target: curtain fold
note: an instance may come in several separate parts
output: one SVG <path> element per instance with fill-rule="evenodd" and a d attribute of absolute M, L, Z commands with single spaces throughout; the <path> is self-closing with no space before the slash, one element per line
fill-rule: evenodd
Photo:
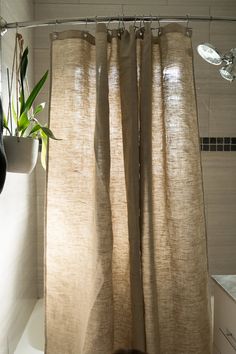
<path fill-rule="evenodd" d="M 139 115 L 137 69 L 136 50 L 137 52 L 136 41 L 136 33 L 132 26 L 130 32 L 126 31 L 122 34 L 118 51 L 119 53 L 119 67 L 120 89 L 123 139 L 123 147 L 126 187 L 128 220 L 129 244 L 130 261 L 131 299 L 132 316 L 133 346 L 141 349 L 145 349 L 144 327 L 144 314 L 141 269 L 141 263 L 140 252 L 141 248 L 139 220 Z"/>
<path fill-rule="evenodd" d="M 107 32 L 106 25 L 98 24 L 95 39 L 92 35 L 78 31 L 66 31 L 52 36 L 50 127 L 63 140 L 59 142 L 50 141 L 47 176 L 47 212 L 45 256 L 46 268 L 46 354 L 111 354 L 113 350 L 122 347 L 145 350 L 150 354 L 211 354 L 211 341 L 205 225 L 198 131 L 192 60 L 191 40 L 186 33 L 186 29 L 178 25 L 169 25 L 162 28 L 160 36 L 154 37 L 149 25 L 144 28 Z"/>
<path fill-rule="evenodd" d="M 152 43 L 152 35 L 149 27 L 146 26 L 143 40 L 141 43 L 140 76 L 140 194 L 141 198 L 140 203 L 140 207 L 142 250 L 143 288 L 144 292 L 146 337 L 147 351 L 151 353 L 161 353 L 160 336 L 160 330 L 158 300 L 159 294 L 157 281 L 161 274 L 158 274 L 156 257 L 163 257 L 157 248 L 159 242 L 163 242 L 163 236 L 158 229 L 159 227 L 161 232 L 161 225 L 157 225 L 156 220 L 159 216 L 161 210 L 161 206 L 165 197 L 165 184 L 160 185 L 161 177 L 156 175 L 160 169 L 162 161 L 162 156 L 158 153 L 161 146 L 161 141 L 164 137 L 164 131 L 161 132 L 162 116 L 162 88 L 159 51 L 159 43 Z M 165 225 L 164 215 L 162 215 L 161 222 Z M 155 241 L 156 233 L 158 234 L 158 239 Z M 160 263 L 164 266 L 164 263 Z"/>

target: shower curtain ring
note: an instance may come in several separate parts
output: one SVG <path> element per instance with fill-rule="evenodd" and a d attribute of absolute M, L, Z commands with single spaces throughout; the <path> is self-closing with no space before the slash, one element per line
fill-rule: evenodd
<path fill-rule="evenodd" d="M 111 21 L 111 17 L 110 17 L 107 24 L 107 30 L 108 32 L 111 31 L 109 28 Z"/>
<path fill-rule="evenodd" d="M 143 14 L 142 23 L 143 21 L 143 27 L 145 27 L 145 25 L 146 19 L 145 21 L 146 15 Z"/>
<path fill-rule="evenodd" d="M 186 14 L 186 19 L 187 19 L 186 23 L 186 27 L 188 30 L 189 22 L 189 14 Z"/>
<path fill-rule="evenodd" d="M 157 20 L 158 26 L 157 31 L 159 36 L 161 33 L 161 25 L 159 16 L 157 16 Z"/>
<path fill-rule="evenodd" d="M 134 27 L 135 30 L 136 28 L 137 15 L 135 15 L 133 27 Z"/>
<path fill-rule="evenodd" d="M 149 15 L 150 19 L 150 29 L 153 21 L 153 17 L 152 14 Z"/>
<path fill-rule="evenodd" d="M 122 14 L 122 29 L 125 30 L 124 16 L 124 14 Z"/>
<path fill-rule="evenodd" d="M 84 34 L 83 34 L 86 39 L 88 35 L 87 24 L 88 26 L 88 18 L 86 17 L 85 29 Z"/>
<path fill-rule="evenodd" d="M 139 30 L 138 32 L 140 37 L 142 38 L 143 36 L 142 24 L 144 27 L 144 16 L 143 14 L 141 18 L 140 16 Z"/>
<path fill-rule="evenodd" d="M 142 25 L 142 17 L 140 17 L 139 25 L 139 29 L 141 29 Z"/>
<path fill-rule="evenodd" d="M 152 27 L 153 20 L 154 21 L 155 21 L 154 17 L 150 14 L 151 20 L 150 25 L 150 29 L 153 30 L 158 30 L 157 26 L 156 28 L 154 24 L 154 27 Z"/>
<path fill-rule="evenodd" d="M 191 29 L 189 27 L 189 14 L 187 14 L 186 17 L 187 21 L 186 22 L 186 32 L 187 36 L 191 36 Z"/>
<path fill-rule="evenodd" d="M 6 24 L 7 26 L 7 21 L 2 17 L 0 15 L 0 26 L 1 24 L 0 28 L 0 32 L 1 36 L 5 36 L 4 35 L 7 31 Z"/>
<path fill-rule="evenodd" d="M 57 27 L 58 23 L 59 25 L 58 19 L 55 19 L 54 24 L 54 26 L 53 39 L 57 39 L 58 38 Z"/>
<path fill-rule="evenodd" d="M 119 17 L 118 28 L 118 35 L 117 33 L 119 39 L 120 37 L 121 39 L 121 33 L 120 29 L 121 23 L 121 18 L 119 14 L 118 19 Z"/>
<path fill-rule="evenodd" d="M 18 36 L 19 30 L 19 26 L 17 21 L 16 23 L 16 36 Z"/>

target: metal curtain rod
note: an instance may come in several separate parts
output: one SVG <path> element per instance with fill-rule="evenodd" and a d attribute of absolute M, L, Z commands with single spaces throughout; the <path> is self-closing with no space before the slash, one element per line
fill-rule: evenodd
<path fill-rule="evenodd" d="M 52 19 L 39 21 L 25 22 L 18 22 L 8 23 L 1 19 L 0 29 L 2 34 L 9 29 L 24 28 L 31 28 L 62 24 L 91 24 L 99 22 L 120 22 L 147 21 L 170 22 L 202 21 L 236 21 L 236 17 L 228 17 L 206 16 L 193 16 L 189 15 L 177 16 L 141 16 L 125 16 L 115 16 L 107 17 L 109 16 L 84 17 L 71 18 L 57 19 Z"/>

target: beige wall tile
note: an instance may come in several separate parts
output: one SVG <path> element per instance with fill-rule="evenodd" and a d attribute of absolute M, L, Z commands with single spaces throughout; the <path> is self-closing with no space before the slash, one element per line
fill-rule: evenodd
<path fill-rule="evenodd" d="M 235 256 L 235 250 L 233 249 L 229 250 L 229 249 L 225 250 L 225 248 L 221 246 L 217 247 L 214 247 L 216 248 L 210 247 L 208 248 L 209 256 L 209 273 L 213 275 L 214 274 L 232 274 L 232 270 L 233 272 L 235 268 L 235 260 L 234 262 Z"/>
<path fill-rule="evenodd" d="M 214 190 L 212 188 L 211 192 L 208 192 L 207 195 L 207 202 L 209 206 L 209 204 L 216 205 L 227 205 L 227 209 L 228 208 L 231 210 L 229 211 L 234 210 L 234 207 L 236 203 L 236 190 L 233 189 L 228 191 L 223 190 L 219 190 L 219 187 Z M 235 159 L 235 154 L 234 152 L 232 157 L 231 155 L 231 158 Z"/>
<path fill-rule="evenodd" d="M 228 51 L 230 49 L 235 47 L 236 26 L 236 23 L 232 22 L 212 22 L 210 26 L 210 43 L 212 43 L 219 51 L 223 53 Z"/>
<path fill-rule="evenodd" d="M 236 15 L 236 10 L 235 1 L 233 0 L 227 0 L 223 2 L 220 0 L 213 0 L 211 5 L 210 8 L 210 12 L 211 16 L 227 17 L 231 17 Z"/>
<path fill-rule="evenodd" d="M 203 42 L 205 42 L 209 41 L 209 22 L 198 22 L 190 21 L 189 23 L 189 27 L 192 28 L 192 36 L 193 46 L 195 49 L 195 46 Z"/>
<path fill-rule="evenodd" d="M 143 4 L 143 0 L 124 0 L 120 1 L 114 0 L 91 0 L 93 1 L 87 0 L 82 0 L 81 3 L 87 4 L 91 6 L 95 5 L 99 3 L 119 4 L 132 4 L 136 5 L 139 4 Z M 167 4 L 167 0 L 147 0 L 146 2 L 148 7 L 149 3 L 150 4 L 164 5 Z"/>
<path fill-rule="evenodd" d="M 236 166 L 236 154 L 229 152 L 222 152 L 218 153 L 211 152 L 209 153 L 202 153 L 203 177 L 204 182 L 205 200 L 207 207 L 207 223 L 208 245 L 210 269 L 211 274 L 234 274 L 236 270 L 236 259 L 235 255 L 236 249 L 236 237 L 235 239 L 236 227 L 235 209 L 236 201 L 236 186 L 235 182 Z"/>
<path fill-rule="evenodd" d="M 145 14 L 160 15 L 166 16 L 170 15 L 171 16 L 186 15 L 190 13 L 193 15 L 208 15 L 209 13 L 209 7 L 207 6 L 189 6 L 186 4 L 185 6 L 177 5 L 172 4 L 171 6 L 160 6 L 156 3 L 152 4 L 151 3 L 143 5 L 143 1 L 142 3 L 133 5 L 132 4 L 124 6 L 124 13 L 128 15 L 141 15 Z"/>
<path fill-rule="evenodd" d="M 215 66 L 211 65 L 202 59 L 198 53 L 197 52 L 197 45 L 199 44 L 198 42 L 195 46 L 193 43 L 194 61 L 194 69 L 196 82 L 201 81 L 205 81 L 210 84 L 212 82 L 211 81 L 215 80 L 216 75 L 218 75 L 217 69 Z"/>
<path fill-rule="evenodd" d="M 68 4 L 57 4 L 57 6 L 54 4 L 35 4 L 35 18 L 39 20 L 42 19 L 46 19 L 53 18 L 51 19 L 60 18 L 85 17 L 88 16 L 108 16 L 117 15 L 121 13 L 121 5 L 116 5 L 109 4 L 104 7 L 104 4 L 91 6 L 80 4 L 71 4 L 69 7 Z"/>
<path fill-rule="evenodd" d="M 213 8 L 217 6 L 221 6 L 222 8 L 222 4 L 223 5 L 227 7 L 230 6 L 234 6 L 235 8 L 235 1 L 233 0 L 224 0 L 224 2 L 221 1 L 223 0 L 211 0 L 211 4 Z"/>
<path fill-rule="evenodd" d="M 200 137 L 208 136 L 209 134 L 209 109 L 210 97 L 206 95 L 198 95 L 197 98 L 198 117 L 199 129 Z"/>
<path fill-rule="evenodd" d="M 236 232 L 236 222 L 235 213 L 234 209 L 229 207 L 226 199 L 225 202 L 221 204 L 208 204 L 208 224 L 212 230 L 210 234 L 209 242 L 210 242 L 212 246 L 219 244 L 222 245 L 222 241 L 225 245 L 234 243 L 234 240 Z M 221 215 L 221 218 L 218 218 L 217 215 Z M 235 246 L 235 252 L 236 250 L 236 243 Z M 225 244 L 224 242 L 225 239 Z M 236 263 L 236 258 L 235 261 Z"/>
<path fill-rule="evenodd" d="M 207 194 L 212 193 L 220 193 L 224 192 L 236 193 L 235 173 L 236 169 L 236 153 L 232 152 L 203 152 L 202 155 L 203 175 L 204 185 L 206 189 L 205 191 Z"/>
<path fill-rule="evenodd" d="M 202 0 L 196 1 L 198 0 L 168 0 L 168 6 L 191 6 L 195 7 L 200 6 L 209 6 L 211 2 L 211 0 L 205 0 L 207 1 Z M 186 15 L 186 13 L 183 13 L 183 15 Z"/>
<path fill-rule="evenodd" d="M 1 1 L 1 9 L 2 17 L 8 22 L 13 22 L 18 21 L 16 22 L 32 20 L 34 17 L 33 9 L 33 5 L 31 0 L 21 0 L 20 2 L 17 0 L 8 0 L 6 1 Z"/>
<path fill-rule="evenodd" d="M 236 100 L 234 95 L 211 95 L 210 100 L 210 111 L 209 128 L 209 132 L 211 136 L 236 136 L 236 121 L 235 117 L 236 107 Z"/>
<path fill-rule="evenodd" d="M 209 77 L 207 76 L 207 72 L 204 78 L 202 77 L 198 78 L 198 76 L 196 76 L 196 84 L 198 93 L 203 95 L 207 95 L 218 96 L 216 95 L 234 96 L 235 98 L 236 90 L 236 85 L 233 84 L 226 80 L 221 77 L 218 71 L 218 67 L 216 68 L 212 66 L 209 66 Z M 214 71 L 211 75 L 210 71 Z"/>
<path fill-rule="evenodd" d="M 41 3 L 48 4 L 56 4 L 61 3 L 72 4 L 74 3 L 77 4 L 82 2 L 79 0 L 34 0 L 34 3 L 41 4 Z"/>
<path fill-rule="evenodd" d="M 116 4 L 121 5 L 119 4 L 124 4 L 129 3 L 127 4 L 133 3 L 134 4 L 143 3 L 143 1 L 141 0 L 122 0 L 122 2 L 117 0 L 35 0 L 35 3 L 45 3 L 50 4 L 67 3 L 71 4 L 72 3 L 79 3 L 84 4 L 88 6 L 95 6 L 102 3 L 105 4 Z M 147 4 L 152 3 L 154 3 L 160 5 L 166 5 L 168 0 L 147 0 Z"/>

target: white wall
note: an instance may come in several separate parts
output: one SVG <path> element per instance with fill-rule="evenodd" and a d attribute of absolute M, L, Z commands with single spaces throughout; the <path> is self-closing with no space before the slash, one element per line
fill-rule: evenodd
<path fill-rule="evenodd" d="M 37 285 L 36 262 L 37 253 L 36 246 L 37 234 L 35 174 L 28 175 L 8 173 L 4 189 L 0 197 L 0 213 L 1 217 L 0 242 L 0 346 L 0 354 L 12 354 L 35 303 L 37 295 Z M 0 9 L 2 17 L 9 22 L 29 20 L 33 18 L 33 4 L 31 0 L 2 0 Z M 1 47 L 2 94 L 5 109 L 7 105 L 7 91 L 6 70 L 7 66 L 11 71 L 15 36 L 15 31 L 10 31 L 2 38 Z M 32 83 L 33 77 L 33 45 L 32 31 L 20 31 L 23 35 L 25 39 L 25 44 L 29 45 L 30 55 L 29 82 Z"/>

